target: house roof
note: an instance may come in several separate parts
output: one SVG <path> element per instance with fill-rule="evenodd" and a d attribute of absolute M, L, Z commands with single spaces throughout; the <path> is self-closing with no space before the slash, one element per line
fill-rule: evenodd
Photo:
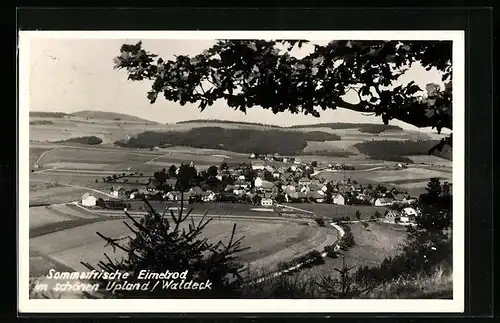
<path fill-rule="evenodd" d="M 270 181 L 263 180 L 262 183 L 261 187 L 266 188 L 271 188 L 275 185 L 274 184 L 273 182 L 268 182 Z"/>
<path fill-rule="evenodd" d="M 316 191 L 314 190 L 318 190 L 322 187 L 321 186 L 315 183 L 313 183 L 309 186 L 310 190 Z"/>
<path fill-rule="evenodd" d="M 302 182 L 311 182 L 311 180 L 305 177 L 303 177 L 299 179 L 299 183 Z"/>
<path fill-rule="evenodd" d="M 95 198 L 93 195 L 87 192 L 88 193 L 83 194 L 81 198 L 82 200 L 85 199 L 90 198 L 88 197 L 93 197 Z"/>
<path fill-rule="evenodd" d="M 382 203 L 389 203 L 393 201 L 393 199 L 392 198 L 388 198 L 384 197 L 382 198 L 378 198 L 376 199 Z"/>
<path fill-rule="evenodd" d="M 311 191 L 307 193 L 307 196 L 312 198 L 319 199 L 324 198 L 324 196 L 320 194 L 316 191 Z"/>

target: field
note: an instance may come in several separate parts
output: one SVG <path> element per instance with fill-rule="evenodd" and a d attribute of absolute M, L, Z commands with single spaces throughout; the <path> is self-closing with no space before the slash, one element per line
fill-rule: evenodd
<path fill-rule="evenodd" d="M 280 223 L 240 220 L 237 225 L 237 237 L 244 236 L 244 245 L 251 248 L 240 254 L 240 261 L 254 267 L 263 267 L 270 268 L 276 265 L 279 261 L 286 260 L 305 253 L 314 248 L 320 248 L 336 241 L 337 235 L 335 230 L 328 228 L 316 228 L 308 226 Z M 96 235 L 97 230 L 108 237 L 121 237 L 130 235 L 130 231 L 123 223 L 124 219 L 112 219 L 105 221 L 101 221 L 38 236 L 30 239 L 30 249 L 45 255 L 58 262 L 67 265 L 76 270 L 85 270 L 84 266 L 79 261 L 84 261 L 96 264 L 99 260 L 103 260 L 103 252 L 108 252 L 110 256 L 119 259 L 123 254 L 115 254 L 110 250 L 104 249 L 105 241 Z M 206 228 L 204 235 L 216 244 L 218 241 L 227 242 L 234 222 L 229 220 L 214 220 Z M 32 271 L 38 271 L 35 267 Z"/>
<path fill-rule="evenodd" d="M 340 217 L 348 217 L 352 220 L 356 220 L 355 214 L 358 209 L 361 213 L 361 219 L 364 220 L 369 219 L 371 215 L 378 211 L 379 213 L 383 214 L 387 208 L 383 207 L 380 207 L 360 205 L 341 205 L 327 204 L 295 203 L 290 204 L 284 204 L 284 205 L 308 211 L 313 212 L 318 215 L 320 215 L 327 219 L 335 218 Z"/>
<path fill-rule="evenodd" d="M 317 279 L 321 276 L 339 275 L 333 268 L 342 268 L 342 257 L 344 257 L 347 265 L 351 267 L 370 266 L 378 266 L 387 257 L 394 256 L 401 252 L 401 245 L 405 240 L 407 234 L 405 227 L 391 224 L 370 222 L 368 229 L 364 229 L 361 224 L 357 223 L 350 224 L 351 229 L 356 244 L 337 259 L 325 258 L 325 264 L 319 266 L 304 270 L 294 275 L 306 279 Z"/>
<path fill-rule="evenodd" d="M 111 143 L 147 130 L 154 131 L 164 131 L 167 126 L 149 122 L 125 121 L 98 119 L 89 119 L 72 116 L 63 118 L 30 117 L 30 121 L 48 120 L 53 122 L 53 124 L 44 124 L 30 125 L 30 141 L 43 142 L 51 142 L 65 140 L 76 137 L 91 136 L 96 136 L 101 138 L 104 143 Z"/>

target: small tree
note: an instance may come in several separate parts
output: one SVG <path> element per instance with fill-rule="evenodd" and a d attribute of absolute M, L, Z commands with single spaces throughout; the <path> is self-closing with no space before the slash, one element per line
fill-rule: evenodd
<path fill-rule="evenodd" d="M 373 287 L 362 287 L 363 283 L 359 282 L 356 275 L 351 274 L 351 271 L 356 267 L 348 267 L 345 261 L 345 256 L 342 259 L 342 268 L 333 268 L 339 274 L 335 276 L 326 276 L 321 277 L 321 282 L 316 283 L 326 294 L 328 298 L 343 299 L 347 299 L 358 298 L 367 294 Z"/>
<path fill-rule="evenodd" d="M 357 210 L 355 215 L 357 220 L 359 221 L 361 218 L 361 214 L 359 210 Z"/>

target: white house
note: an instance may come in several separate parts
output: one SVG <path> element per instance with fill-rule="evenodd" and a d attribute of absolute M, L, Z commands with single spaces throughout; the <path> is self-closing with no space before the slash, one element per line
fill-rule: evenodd
<path fill-rule="evenodd" d="M 222 181 L 222 175 L 216 175 L 216 178 L 220 181 Z"/>
<path fill-rule="evenodd" d="M 326 193 L 328 189 L 327 185 L 323 185 L 321 188 L 322 191 Z"/>
<path fill-rule="evenodd" d="M 394 199 L 388 198 L 377 198 L 374 202 L 374 206 L 388 206 L 392 204 L 393 200 Z"/>
<path fill-rule="evenodd" d="M 255 170 L 264 170 L 265 168 L 265 166 L 263 162 L 256 162 L 252 163 L 252 169 Z"/>
<path fill-rule="evenodd" d="M 281 173 L 279 172 L 275 172 L 274 171 L 273 176 L 275 179 L 279 179 L 281 175 Z"/>
<path fill-rule="evenodd" d="M 251 159 L 255 159 L 256 157 L 255 153 L 252 153 L 250 156 Z"/>
<path fill-rule="evenodd" d="M 273 205 L 273 201 L 272 199 L 264 198 L 261 201 L 261 205 L 264 206 L 271 206 Z"/>
<path fill-rule="evenodd" d="M 403 215 L 409 217 L 414 217 L 418 216 L 418 211 L 414 209 L 415 208 L 407 207 L 402 210 Z"/>
<path fill-rule="evenodd" d="M 263 181 L 260 177 L 256 177 L 254 181 L 254 186 L 257 188 L 262 186 Z"/>
<path fill-rule="evenodd" d="M 202 194 L 202 201 L 205 202 L 213 202 L 215 199 L 215 193 L 210 191 L 207 191 Z"/>
<path fill-rule="evenodd" d="M 114 188 L 115 187 L 111 187 L 109 194 L 112 196 L 117 198 L 119 194 L 119 190 Z"/>
<path fill-rule="evenodd" d="M 273 166 L 267 165 L 266 167 L 265 165 L 265 170 L 266 170 L 272 173 L 273 171 L 274 173 L 275 169 Z"/>
<path fill-rule="evenodd" d="M 82 206 L 95 206 L 97 201 L 96 197 L 90 194 L 90 193 L 86 193 L 81 197 L 80 202 Z"/>
<path fill-rule="evenodd" d="M 333 204 L 340 205 L 345 205 L 345 199 L 343 195 L 339 194 L 333 196 Z"/>
<path fill-rule="evenodd" d="M 294 162 L 294 164 L 301 164 L 301 160 L 298 158 L 296 158 Z"/>
<path fill-rule="evenodd" d="M 292 165 L 291 164 L 290 169 L 295 172 L 297 169 L 298 168 L 297 165 Z"/>

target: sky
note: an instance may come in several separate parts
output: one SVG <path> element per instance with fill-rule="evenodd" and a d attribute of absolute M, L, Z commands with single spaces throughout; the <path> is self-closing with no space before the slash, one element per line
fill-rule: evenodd
<path fill-rule="evenodd" d="M 85 110 L 103 111 L 127 114 L 162 123 L 174 123 L 180 121 L 199 119 L 216 119 L 274 124 L 285 126 L 297 124 L 311 124 L 329 122 L 383 123 L 380 117 L 366 116 L 360 113 L 344 109 L 321 111 L 321 118 L 287 113 L 274 114 L 270 111 L 257 107 L 248 109 L 246 114 L 227 107 L 223 101 L 218 101 L 212 106 L 201 112 L 195 104 L 188 104 L 183 107 L 176 103 L 167 101 L 161 96 L 155 104 L 150 104 L 146 96 L 151 84 L 147 82 L 128 81 L 126 71 L 113 69 L 113 58 L 118 55 L 121 45 L 125 43 L 134 44 L 140 39 L 32 39 L 30 45 L 30 111 L 45 111 L 70 113 Z M 143 48 L 167 60 L 179 54 L 197 54 L 214 44 L 216 40 L 170 39 L 145 39 L 143 43 Z M 423 89 L 427 83 L 433 82 L 443 86 L 440 73 L 435 70 L 427 71 L 420 66 L 415 65 L 400 78 L 402 84 L 413 80 Z M 306 55 L 311 48 L 306 47 L 300 50 L 295 50 L 292 54 L 298 57 Z M 408 129 L 417 129 L 414 127 L 393 119 L 390 123 Z M 319 44 L 328 42 L 314 42 Z"/>

